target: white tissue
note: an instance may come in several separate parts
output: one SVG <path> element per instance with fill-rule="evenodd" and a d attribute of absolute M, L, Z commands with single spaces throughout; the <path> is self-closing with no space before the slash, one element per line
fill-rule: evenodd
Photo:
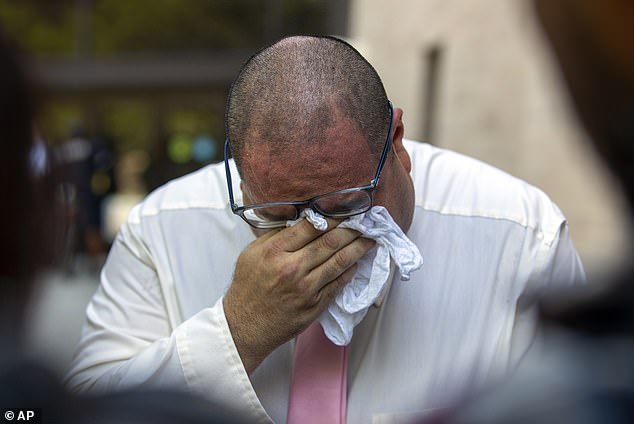
<path fill-rule="evenodd" d="M 341 223 L 338 227 L 358 230 L 364 237 L 376 240 L 376 246 L 363 256 L 357 263 L 358 269 L 352 279 L 321 314 L 319 320 L 327 337 L 334 343 L 341 346 L 349 344 L 352 338 L 354 328 L 365 316 L 369 308 L 376 300 L 388 282 L 390 271 L 390 258 L 392 258 L 400 273 L 401 280 L 409 280 L 410 273 L 420 268 L 424 262 L 416 245 L 409 240 L 383 206 L 376 206 L 363 214 L 351 217 Z M 304 209 L 301 214 L 318 229 L 324 232 L 327 228 L 327 223 L 324 217 L 310 209 Z M 293 225 L 298 221 L 289 221 L 287 225 Z"/>

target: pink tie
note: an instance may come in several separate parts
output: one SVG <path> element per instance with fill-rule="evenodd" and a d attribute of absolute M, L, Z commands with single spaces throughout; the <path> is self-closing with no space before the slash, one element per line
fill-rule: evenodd
<path fill-rule="evenodd" d="M 304 332 L 298 336 L 295 349 L 291 382 L 287 424 L 313 424 L 330 423 L 345 424 L 346 420 L 347 360 L 347 348 L 333 344 L 325 335 L 319 322 L 315 320 Z"/>

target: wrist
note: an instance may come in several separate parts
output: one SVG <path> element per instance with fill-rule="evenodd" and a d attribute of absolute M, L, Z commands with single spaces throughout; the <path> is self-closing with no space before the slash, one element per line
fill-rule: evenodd
<path fill-rule="evenodd" d="M 248 318 L 241 316 L 237 313 L 237 309 L 231 301 L 226 295 L 223 299 L 223 305 L 225 316 L 234 344 L 246 371 L 249 375 L 255 370 L 268 354 L 256 337 L 250 336 L 258 333 L 250 326 Z"/>

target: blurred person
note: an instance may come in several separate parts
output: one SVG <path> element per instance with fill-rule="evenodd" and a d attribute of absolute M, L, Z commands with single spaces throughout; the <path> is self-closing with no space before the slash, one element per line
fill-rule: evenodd
<path fill-rule="evenodd" d="M 246 62 L 233 84 L 227 102 L 225 163 L 208 166 L 158 189 L 133 209 L 114 243 L 102 274 L 101 284 L 87 310 L 87 322 L 67 381 L 79 392 L 100 392 L 139 385 L 160 386 L 167 383 L 189 388 L 215 401 L 241 408 L 256 422 L 368 422 L 399 419 L 442 406 L 463 391 L 515 366 L 533 340 L 535 312 L 522 301 L 526 296 L 561 281 L 572 284 L 584 281 L 583 269 L 569 237 L 567 223 L 559 210 L 540 190 L 474 159 L 404 138 L 403 110 L 393 108 L 375 70 L 351 45 L 331 37 L 288 37 L 262 50 Z M 421 251 L 426 263 L 419 269 Z"/>
<path fill-rule="evenodd" d="M 117 161 L 115 177 L 117 184 L 117 191 L 107 196 L 103 201 L 103 235 L 108 244 L 111 245 L 120 227 L 126 220 L 127 216 L 132 208 L 141 201 L 148 192 L 143 181 L 142 174 L 148 167 L 150 161 L 147 152 L 143 150 L 133 150 L 119 154 Z"/>
<path fill-rule="evenodd" d="M 0 254 L 1 265 L 0 272 L 3 305 L 0 309 L 0 333 L 5 340 L 18 341 L 23 332 L 25 305 L 30 298 L 35 268 L 51 261 L 54 253 L 52 242 L 54 234 L 52 230 L 44 231 L 54 219 L 56 211 L 52 207 L 47 214 L 42 206 L 53 203 L 53 191 L 46 177 L 48 171 L 46 150 L 41 143 L 32 143 L 34 137 L 31 119 L 31 97 L 25 75 L 19 72 L 16 54 L 9 48 L 4 39 L 0 39 L 1 58 L 0 71 L 0 127 L 1 137 L 0 196 L 2 203 L 0 210 L 0 224 L 2 231 Z M 3 346 L 3 353 L 11 352 L 17 347 L 14 342 Z M 33 161 L 35 151 L 39 160 Z"/>
<path fill-rule="evenodd" d="M 75 271 L 77 259 L 83 255 L 88 261 L 89 268 L 100 268 L 107 249 L 106 243 L 102 236 L 102 206 L 105 196 L 114 192 L 113 154 L 105 143 L 94 137 L 90 137 L 82 126 L 76 125 L 71 131 L 70 137 L 55 149 L 57 163 L 61 170 L 65 188 L 72 197 L 73 204 L 71 225 L 68 230 L 66 242 L 69 246 L 65 249 L 68 254 L 64 261 L 64 268 L 71 273 Z"/>
<path fill-rule="evenodd" d="M 37 274 L 57 259 L 61 248 L 61 230 L 64 204 L 59 199 L 50 155 L 40 136 L 34 133 L 32 119 L 32 97 L 25 73 L 21 70 L 17 53 L 0 34 L 0 140 L 2 152 L 0 156 L 0 197 L 2 201 L 0 212 L 0 411 L 3 422 L 22 421 L 53 423 L 185 423 L 238 422 L 234 414 L 184 393 L 172 390 L 130 391 L 99 397 L 80 397 L 67 393 L 56 377 L 43 365 L 32 362 L 22 343 L 26 313 Z"/>
<path fill-rule="evenodd" d="M 588 423 L 634 423 L 634 271 L 630 262 L 606 281 L 593 283 L 582 290 L 547 293 L 540 299 L 541 341 L 532 348 L 514 376 L 499 387 L 478 395 L 429 421 L 435 423 Z M 634 51 L 631 44 L 634 39 L 634 4 L 627 0 L 533 0 L 539 20 L 550 43 L 572 99 L 573 105 L 597 152 L 620 183 L 630 208 L 630 213 L 634 213 Z"/>

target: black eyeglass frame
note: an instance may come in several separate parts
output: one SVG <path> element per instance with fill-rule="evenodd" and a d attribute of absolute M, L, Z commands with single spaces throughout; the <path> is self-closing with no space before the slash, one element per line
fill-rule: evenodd
<path fill-rule="evenodd" d="M 270 226 L 265 225 L 259 226 L 248 220 L 244 215 L 246 210 L 272 206 L 294 206 L 296 211 L 294 218 L 288 220 L 298 219 L 301 212 L 301 206 L 307 206 L 313 210 L 327 217 L 342 218 L 357 215 L 365 212 L 371 208 L 373 204 L 373 194 L 379 182 L 381 173 L 385 163 L 392 144 L 393 112 L 393 104 L 388 100 L 388 106 L 390 118 L 388 131 L 381 156 L 379 162 L 375 175 L 368 185 L 357 187 L 339 190 L 317 196 L 303 201 L 275 202 L 267 202 L 259 203 L 247 206 L 239 206 L 235 203 L 232 185 L 232 181 L 229 163 L 229 137 L 227 133 L 224 148 L 224 160 L 229 196 L 230 206 L 233 213 L 241 217 L 246 223 L 255 228 L 266 229 L 279 228 L 285 226 L 285 223 L 280 222 Z M 344 194 L 358 191 L 364 191 L 368 193 L 370 200 L 369 206 L 365 209 L 357 212 L 337 214 L 323 213 L 315 204 L 316 201 L 324 197 L 336 194 Z"/>

